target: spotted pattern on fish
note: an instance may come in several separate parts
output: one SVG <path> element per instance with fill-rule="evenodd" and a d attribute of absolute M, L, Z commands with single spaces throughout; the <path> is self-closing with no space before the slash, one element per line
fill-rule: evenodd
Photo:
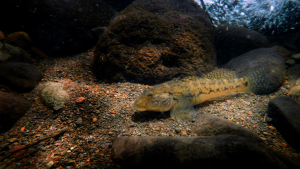
<path fill-rule="evenodd" d="M 132 105 L 132 108 L 141 111 L 170 111 L 170 116 L 176 121 L 181 122 L 185 122 L 192 121 L 196 117 L 196 113 L 192 105 L 196 105 L 208 100 L 240 91 L 245 92 L 250 92 L 250 83 L 248 77 L 242 78 L 237 78 L 229 79 L 237 76 L 233 75 L 232 77 L 232 72 L 225 71 L 226 78 L 222 80 L 222 70 L 216 70 L 217 78 L 216 78 L 210 74 L 210 75 L 204 78 L 194 77 L 188 77 L 180 80 L 174 81 L 170 81 L 162 84 L 156 85 L 152 88 L 143 92 L 136 100 Z"/>

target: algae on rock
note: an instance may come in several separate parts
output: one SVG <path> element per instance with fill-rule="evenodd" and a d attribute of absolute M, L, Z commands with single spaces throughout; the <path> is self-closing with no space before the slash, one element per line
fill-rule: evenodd
<path fill-rule="evenodd" d="M 64 85 L 64 83 L 56 82 L 46 82 L 40 86 L 40 95 L 42 100 L 47 107 L 52 108 L 55 110 L 58 110 L 65 106 L 64 105 L 66 101 L 69 96 Z"/>

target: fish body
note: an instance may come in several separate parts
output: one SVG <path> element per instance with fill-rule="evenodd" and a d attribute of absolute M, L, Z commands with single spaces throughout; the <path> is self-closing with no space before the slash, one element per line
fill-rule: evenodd
<path fill-rule="evenodd" d="M 170 81 L 162 84 L 156 85 L 152 88 L 143 92 L 135 101 L 132 105 L 132 108 L 141 111 L 170 111 L 170 116 L 176 121 L 181 122 L 185 122 L 192 121 L 196 117 L 196 113 L 193 106 L 201 103 L 208 100 L 240 91 L 247 92 L 250 90 L 249 82 L 249 78 L 231 78 L 221 79 L 220 77 L 216 78 L 209 78 L 189 77 L 181 80 L 175 81 Z"/>

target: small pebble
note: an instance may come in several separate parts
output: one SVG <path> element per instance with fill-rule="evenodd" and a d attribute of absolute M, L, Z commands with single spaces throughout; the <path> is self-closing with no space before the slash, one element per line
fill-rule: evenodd
<path fill-rule="evenodd" d="M 95 117 L 91 120 L 94 122 L 98 121 L 97 120 L 97 118 Z"/>
<path fill-rule="evenodd" d="M 76 103 L 81 103 L 85 101 L 85 98 L 83 97 L 79 97 L 76 99 Z"/>
<path fill-rule="evenodd" d="M 25 127 L 23 127 L 19 130 L 22 132 L 24 132 L 25 131 Z"/>
<path fill-rule="evenodd" d="M 17 138 L 12 138 L 8 140 L 10 141 L 8 142 L 11 142 L 12 143 L 17 141 Z"/>
<path fill-rule="evenodd" d="M 54 165 L 54 162 L 53 161 L 49 161 L 46 165 L 46 168 L 49 169 Z"/>
<path fill-rule="evenodd" d="M 275 130 L 275 127 L 271 126 L 269 126 L 269 129 L 274 130 Z"/>
<path fill-rule="evenodd" d="M 289 59 L 285 62 L 287 66 L 288 65 L 291 66 L 295 64 L 295 60 L 293 59 Z"/>
<path fill-rule="evenodd" d="M 300 58 L 300 53 L 296 54 L 295 54 L 290 57 L 293 59 L 299 60 Z"/>
<path fill-rule="evenodd" d="M 181 129 L 180 128 L 176 128 L 175 131 L 176 133 L 180 133 L 181 131 Z"/>
<path fill-rule="evenodd" d="M 83 123 L 83 121 L 81 117 L 79 117 L 76 121 L 75 123 L 78 125 L 82 125 Z"/>

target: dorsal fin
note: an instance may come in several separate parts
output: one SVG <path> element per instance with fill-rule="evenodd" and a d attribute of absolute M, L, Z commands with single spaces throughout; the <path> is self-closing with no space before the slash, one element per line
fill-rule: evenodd
<path fill-rule="evenodd" d="M 233 71 L 226 69 L 224 69 L 218 68 L 214 70 L 205 75 L 204 78 L 211 79 L 225 79 L 229 80 L 236 79 L 237 77 L 236 73 Z"/>

